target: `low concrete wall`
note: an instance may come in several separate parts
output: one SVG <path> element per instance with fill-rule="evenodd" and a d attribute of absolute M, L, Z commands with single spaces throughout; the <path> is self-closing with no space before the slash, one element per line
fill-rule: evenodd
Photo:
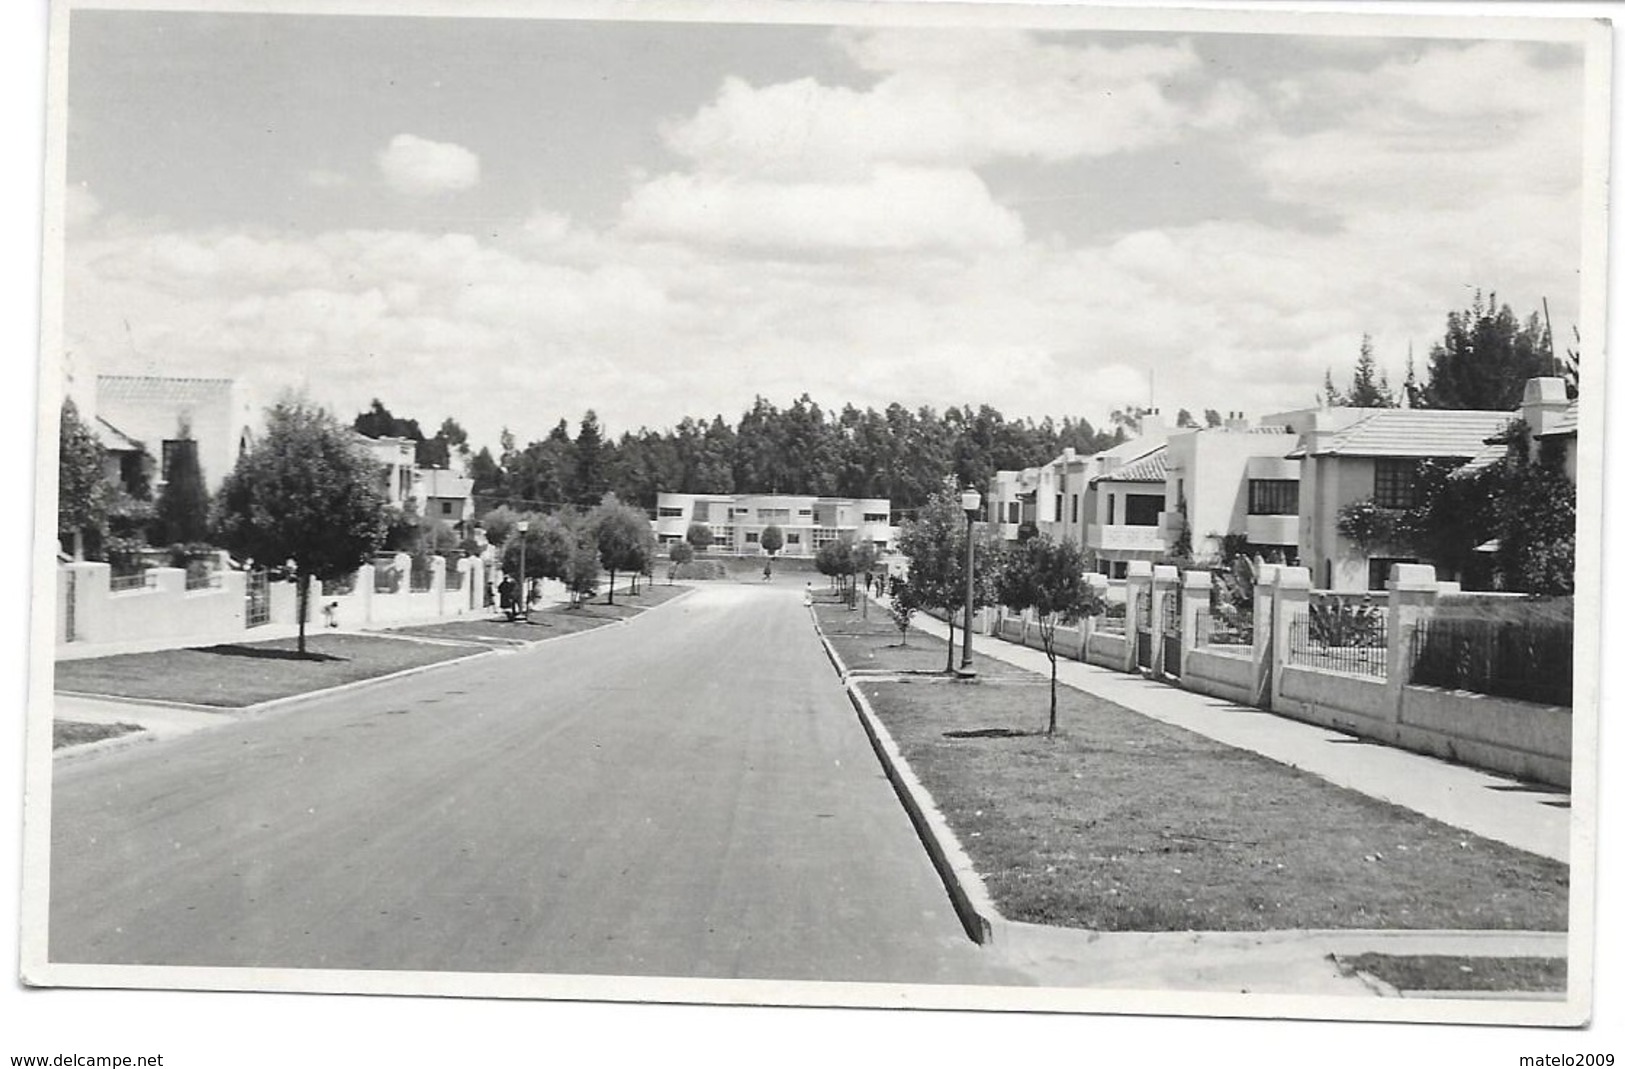
<path fill-rule="evenodd" d="M 1362 736 L 1388 740 L 1393 718 L 1386 682 L 1350 675 L 1292 666 L 1280 669 L 1281 681 L 1276 711 L 1303 720 Z"/>
<path fill-rule="evenodd" d="M 1104 667 L 1120 670 L 1127 654 L 1127 637 L 1120 635 L 1097 632 L 1091 636 L 1084 659 L 1089 663 Z"/>
<path fill-rule="evenodd" d="M 1569 787 L 1572 773 L 1572 709 L 1453 690 L 1411 685 L 1404 687 L 1399 720 L 1394 727 L 1394 743 L 1406 748 L 1523 778 Z"/>
<path fill-rule="evenodd" d="M 1185 653 L 1181 683 L 1186 689 L 1240 703 L 1250 704 L 1254 696 L 1253 667 L 1250 656 L 1215 653 L 1205 649 L 1193 649 Z"/>

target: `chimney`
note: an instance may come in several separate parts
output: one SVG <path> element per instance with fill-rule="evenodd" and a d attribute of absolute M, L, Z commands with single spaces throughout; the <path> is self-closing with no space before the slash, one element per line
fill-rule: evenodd
<path fill-rule="evenodd" d="M 1223 425 L 1225 430 L 1230 432 L 1245 433 L 1251 429 L 1243 411 L 1229 412 Z"/>
<path fill-rule="evenodd" d="M 1167 428 L 1159 408 L 1153 408 L 1142 415 L 1140 422 L 1139 437 L 1150 437 L 1167 438 Z"/>
<path fill-rule="evenodd" d="M 1569 401 L 1564 380 L 1556 377 L 1540 377 L 1527 380 L 1524 391 L 1521 408 L 1521 415 L 1530 428 L 1531 434 L 1537 437 L 1547 432 L 1568 407 Z"/>

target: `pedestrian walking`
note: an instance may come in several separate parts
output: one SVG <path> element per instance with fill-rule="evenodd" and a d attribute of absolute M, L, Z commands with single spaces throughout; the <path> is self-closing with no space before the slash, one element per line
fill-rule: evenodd
<path fill-rule="evenodd" d="M 517 597 L 516 584 L 511 576 L 504 576 L 497 589 L 499 601 L 499 606 L 510 622 L 517 617 L 516 605 Z"/>
<path fill-rule="evenodd" d="M 805 584 L 803 599 L 804 606 L 811 608 L 813 602 L 812 583 L 810 581 Z"/>

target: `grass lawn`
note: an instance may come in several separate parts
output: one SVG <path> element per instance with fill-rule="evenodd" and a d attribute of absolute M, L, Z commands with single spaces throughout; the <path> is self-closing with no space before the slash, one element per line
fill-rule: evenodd
<path fill-rule="evenodd" d="M 1514 991 L 1561 992 L 1567 988 L 1567 960 L 1562 958 L 1536 957 L 1494 958 L 1436 955 L 1392 955 L 1368 953 L 1337 960 L 1344 970 L 1364 972 L 1402 991 Z"/>
<path fill-rule="evenodd" d="M 180 649 L 61 662 L 56 665 L 55 688 L 60 691 L 236 708 L 471 655 L 476 650 L 372 635 L 316 634 L 307 636 L 307 656 L 300 658 L 293 638 L 260 642 Z"/>
<path fill-rule="evenodd" d="M 1047 688 L 988 684 L 958 685 L 920 680 L 864 684 L 865 693 L 963 844 L 1002 913 L 1016 920 L 1111 931 L 1260 930 L 1300 928 L 1487 929 L 1565 930 L 1569 867 L 1462 831 L 1064 687 L 1060 690 L 1059 735 L 1046 739 Z"/>
<path fill-rule="evenodd" d="M 488 615 L 391 629 L 390 633 L 420 637 L 440 638 L 503 645 L 530 642 L 591 629 L 634 616 L 683 593 L 688 588 L 679 586 L 643 585 L 636 596 L 617 589 L 614 605 L 606 604 L 601 594 L 598 599 L 580 608 L 557 606 L 531 612 L 529 619 L 510 621 L 497 609 Z"/>
<path fill-rule="evenodd" d="M 815 608 L 821 628 L 849 670 L 913 673 L 943 673 L 947 666 L 948 656 L 945 640 L 910 628 L 905 642 L 885 609 L 871 603 L 865 620 L 862 609 L 848 610 L 837 602 L 815 599 Z M 972 643 L 973 663 L 979 676 L 985 679 L 1031 678 L 1030 674 L 993 658 L 975 656 L 976 642 L 991 640 L 975 635 Z M 959 660 L 959 633 L 955 631 L 955 665 Z"/>
<path fill-rule="evenodd" d="M 144 730 L 138 725 L 120 722 L 110 724 L 61 721 L 54 721 L 53 726 L 53 750 L 98 741 Z"/>

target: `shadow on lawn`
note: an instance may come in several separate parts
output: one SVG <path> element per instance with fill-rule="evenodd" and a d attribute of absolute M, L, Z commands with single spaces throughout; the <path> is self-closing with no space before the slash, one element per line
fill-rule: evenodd
<path fill-rule="evenodd" d="M 1043 732 L 1002 728 L 985 728 L 981 729 L 961 730 L 944 732 L 944 737 L 952 739 L 1002 739 L 1035 737 L 1043 735 Z"/>
<path fill-rule="evenodd" d="M 349 659 L 337 655 L 312 652 L 301 653 L 292 649 L 247 646 L 234 644 L 228 644 L 208 647 L 195 647 L 196 652 L 226 656 L 241 657 L 255 659 L 288 660 L 322 662 L 345 661 Z"/>

